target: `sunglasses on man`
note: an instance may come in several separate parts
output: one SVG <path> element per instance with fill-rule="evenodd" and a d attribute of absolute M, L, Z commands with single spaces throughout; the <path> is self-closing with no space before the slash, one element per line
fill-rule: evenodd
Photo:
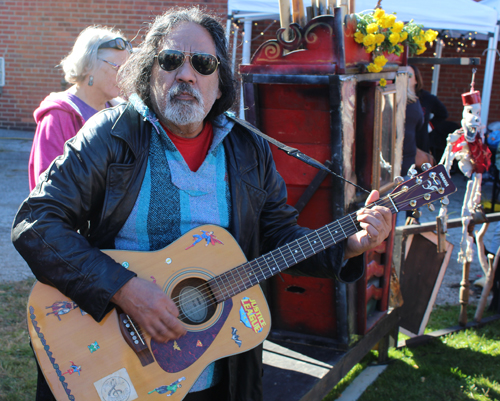
<path fill-rule="evenodd" d="M 188 52 L 184 52 L 177 50 L 162 50 L 156 57 L 157 57 L 159 65 L 163 70 L 170 72 L 174 71 L 181 67 L 184 64 L 186 57 L 189 57 L 190 63 L 194 70 L 200 74 L 206 76 L 213 74 L 217 69 L 220 62 L 217 57 L 211 54 L 195 52 L 194 53 Z"/>
<path fill-rule="evenodd" d="M 105 42 L 100 45 L 99 45 L 98 49 L 110 48 L 120 50 L 128 50 L 131 54 L 133 50 L 131 43 L 119 37 L 106 42 Z"/>

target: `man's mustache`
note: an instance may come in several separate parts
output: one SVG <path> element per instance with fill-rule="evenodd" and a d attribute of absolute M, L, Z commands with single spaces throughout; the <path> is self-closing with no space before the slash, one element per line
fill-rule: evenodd
<path fill-rule="evenodd" d="M 183 93 L 189 94 L 189 95 L 194 97 L 200 104 L 201 100 L 201 96 L 199 92 L 193 88 L 188 84 L 183 82 L 170 89 L 168 93 L 169 100 L 170 102 L 174 102 L 178 100 L 179 99 L 175 99 L 175 97 Z"/>

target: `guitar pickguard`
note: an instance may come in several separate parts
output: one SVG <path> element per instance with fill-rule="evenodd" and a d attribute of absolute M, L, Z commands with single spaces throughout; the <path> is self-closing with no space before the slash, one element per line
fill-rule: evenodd
<path fill-rule="evenodd" d="M 174 341 L 170 341 L 166 343 L 161 343 L 151 340 L 151 349 L 158 365 L 165 371 L 169 373 L 174 373 L 182 371 L 190 366 L 203 355 L 203 354 L 211 345 L 223 326 L 233 306 L 232 298 L 224 302 L 222 314 L 214 324 L 209 328 L 203 331 L 188 331 L 186 335 Z M 229 339 L 232 333 L 226 333 Z"/>

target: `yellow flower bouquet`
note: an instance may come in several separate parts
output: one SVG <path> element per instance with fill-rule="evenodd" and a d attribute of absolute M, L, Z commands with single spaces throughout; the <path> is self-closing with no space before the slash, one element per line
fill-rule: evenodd
<path fill-rule="evenodd" d="M 405 46 L 408 46 L 410 56 L 422 54 L 427 48 L 425 43 L 432 43 L 436 38 L 439 33 L 431 29 L 424 31 L 421 25 L 417 25 L 412 20 L 406 24 L 396 20 L 395 14 L 386 14 L 384 10 L 379 8 L 369 13 L 359 13 L 355 15 L 357 24 L 354 39 L 357 43 L 362 44 L 366 52 L 373 54 L 373 62 L 366 67 L 369 72 L 380 72 L 388 61 L 382 53 L 394 54 L 397 56 L 404 52 Z"/>

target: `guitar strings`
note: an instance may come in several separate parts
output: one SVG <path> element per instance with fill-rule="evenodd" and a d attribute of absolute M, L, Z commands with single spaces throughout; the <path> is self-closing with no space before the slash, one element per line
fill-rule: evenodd
<path fill-rule="evenodd" d="M 193 291 L 193 295 L 191 299 L 187 297 L 182 300 L 186 303 L 197 297 L 197 292 L 206 297 L 210 294 L 210 282 L 212 282 L 219 287 L 219 293 L 222 295 L 224 291 L 221 287 L 221 283 L 225 288 L 225 293 L 229 292 L 228 287 L 233 288 L 238 287 L 238 292 L 242 292 L 249 287 L 244 283 L 252 279 L 248 276 L 248 272 L 245 272 L 247 275 L 246 279 L 240 275 L 240 270 L 247 265 L 247 266 L 252 262 L 247 262 L 230 270 L 212 279 L 196 288 L 197 291 Z M 286 256 L 282 254 L 282 258 L 288 266 L 289 264 L 287 260 L 293 258 L 294 260 L 292 265 L 297 263 L 292 253 L 288 251 Z M 257 265 L 264 280 L 267 276 L 257 260 Z M 174 297 L 173 299 L 176 305 L 179 306 L 180 301 L 180 297 Z M 252 286 L 263 280 L 257 279 L 257 283 L 252 284 Z M 270 268 L 266 261 L 268 271 L 270 271 Z M 237 273 L 240 278 L 236 277 L 235 273 Z M 243 290 L 239 287 L 241 283 Z M 375 203 L 369 206 L 374 206 Z M 347 216 L 343 217 L 347 219 Z M 215 294 L 213 295 L 217 298 Z M 263 258 L 261 257 L 256 259 Z M 212 306 L 213 304 L 208 305 Z M 177 302 L 178 298 L 179 302 Z"/>
<path fill-rule="evenodd" d="M 227 287 L 234 290 L 235 285 L 239 287 L 237 293 L 244 291 L 239 288 L 241 283 L 244 289 L 250 288 L 245 283 L 249 280 L 251 284 L 251 279 L 248 275 L 245 280 L 240 274 L 240 270 L 246 266 L 250 265 L 251 262 L 246 262 L 246 263 L 236 267 L 230 270 L 202 285 L 196 288 L 202 295 L 206 296 L 210 294 L 210 281 L 218 278 L 224 276 L 230 279 L 225 283 L 223 282 L 227 294 L 229 294 Z M 291 265 L 298 263 L 293 255 L 289 251 L 286 257 L 280 250 L 281 258 L 287 265 L 288 268 L 290 265 L 287 260 L 289 260 L 292 262 Z M 346 238 L 357 232 L 361 230 L 359 223 L 356 219 L 356 224 L 354 224 L 355 229 L 354 231 L 348 230 L 345 234 Z M 388 197 L 387 197 L 378 201 L 366 206 L 368 208 L 372 207 L 378 204 L 382 204 L 382 203 L 386 202 L 389 207 L 393 204 L 388 202 L 387 203 Z M 408 206 L 412 199 L 419 199 L 416 197 L 403 202 L 396 202 L 402 207 L 406 206 L 405 202 Z M 219 302 L 208 303 L 208 306 L 203 305 L 198 309 L 192 310 L 193 312 L 216 304 Z M 352 217 L 348 215 L 330 224 L 336 223 L 342 220 L 347 220 Z M 263 279 L 267 279 L 271 276 L 266 276 L 266 275 L 259 265 Z M 306 256 L 304 253 L 305 259 L 319 252 L 313 252 Z M 214 283 L 218 285 L 220 294 L 223 295 L 223 291 L 220 286 L 217 282 Z M 334 244 L 331 243 L 321 249 L 320 251 L 329 247 Z M 240 278 L 235 277 L 234 272 L 237 272 Z M 324 228 L 317 230 L 318 234 L 321 230 L 325 231 Z M 305 245 L 304 237 L 300 239 Z M 251 285 L 252 286 L 263 280 L 258 280 L 257 282 Z M 178 307 L 180 305 L 175 301 L 174 301 Z M 271 254 L 277 250 L 275 250 L 269 253 Z M 228 275 L 232 272 L 232 277 Z M 189 301 L 183 300 L 184 303 Z M 174 300 L 179 298 L 177 296 Z M 394 196 L 396 194 L 390 194 Z M 259 258 L 261 258 L 266 255 L 264 255 Z M 196 297 L 196 294 L 193 296 Z M 285 246 L 289 244 L 283 245 Z M 298 240 L 295 241 L 299 242 Z M 278 248 L 281 249 L 282 247 Z M 268 267 L 269 270 L 269 264 Z"/>
<path fill-rule="evenodd" d="M 229 280 L 227 283 L 230 288 L 234 288 L 235 284 L 238 286 L 238 291 L 235 293 L 243 292 L 239 287 L 240 282 L 244 287 L 244 289 L 250 288 L 245 286 L 245 280 L 241 276 L 241 275 L 237 269 L 243 268 L 245 264 L 232 269 L 237 271 L 240 277 L 241 281 L 238 282 L 238 278 L 233 275 L 232 279 L 236 279 L 232 284 Z M 208 283 L 206 283 L 198 288 L 202 294 L 203 292 L 202 287 L 206 287 L 206 295 L 211 292 Z M 215 302 L 211 303 L 209 302 L 207 306 L 202 305 L 200 308 L 193 310 L 193 312 L 198 311 L 207 307 L 212 306 L 219 302 Z M 350 229 L 346 236 L 349 236 L 361 230 L 360 228 L 356 227 L 356 230 L 352 231 Z M 288 257 L 282 254 L 282 258 L 288 266 L 286 259 Z M 296 264 L 295 257 L 289 253 L 288 258 L 289 258 L 290 254 L 294 260 L 292 264 Z M 312 252 L 309 256 L 303 255 L 307 258 L 313 255 L 318 252 Z M 261 271 L 264 280 L 267 278 L 265 273 Z M 222 291 L 219 285 L 219 291 L 222 295 Z M 257 283 L 250 285 L 252 286 L 263 280 L 259 280 Z M 223 274 L 227 275 L 231 270 Z M 329 244 L 325 249 L 330 246 L 334 244 Z M 248 277 L 246 281 L 251 280 Z M 229 295 L 229 293 L 226 287 L 226 291 Z M 250 264 L 247 261 L 246 265 Z M 366 207 L 374 206 L 370 205 Z"/>
<path fill-rule="evenodd" d="M 216 295 L 210 285 L 211 282 L 218 286 L 218 291 L 224 300 L 230 298 L 230 290 L 236 294 L 245 290 L 274 275 L 271 271 L 268 263 L 266 262 L 267 268 L 272 275 L 267 276 L 258 262 L 258 259 L 263 259 L 267 255 L 271 255 L 276 265 L 277 263 L 272 252 L 280 251 L 280 255 L 276 256 L 285 262 L 287 268 L 296 264 L 323 250 L 328 248 L 338 241 L 334 239 L 326 246 L 324 246 L 317 252 L 306 251 L 307 255 L 303 252 L 300 242 L 304 245 L 311 245 L 306 237 L 312 234 L 317 233 L 321 241 L 320 231 L 329 232 L 329 237 L 333 237 L 329 231 L 328 226 L 337 223 L 353 222 L 352 227 L 346 231 L 342 230 L 345 236 L 342 240 L 349 237 L 357 232 L 362 230 L 358 221 L 352 218 L 358 212 L 354 212 L 339 219 L 292 242 L 297 242 L 303 254 L 304 258 L 298 262 L 290 250 L 281 253 L 281 248 L 290 247 L 286 244 L 254 260 L 235 267 L 193 289 L 191 298 L 187 297 L 181 301 L 185 304 L 197 298 L 200 293 L 205 299 L 215 297 L 215 302 L 210 301 L 197 308 L 192 309 L 189 311 L 195 313 L 199 311 L 218 304 Z M 376 201 L 364 207 L 369 208 L 379 205 L 386 206 L 390 209 L 394 209 L 393 201 L 390 197 L 395 198 L 406 191 L 409 195 L 418 186 L 414 186 L 405 191 L 397 192 Z M 240 271 L 255 261 L 262 275 L 262 280 L 257 279 L 257 283 L 251 284 L 252 280 L 247 271 L 243 271 L 248 276 L 245 278 L 241 276 Z M 411 201 L 423 197 L 423 195 L 419 195 L 401 202 L 396 202 L 400 209 L 409 206 Z M 177 307 L 180 307 L 180 296 L 172 298 Z M 225 289 L 226 297 L 223 296 L 223 290 L 217 281 L 220 278 Z M 438 192 L 436 189 L 428 193 Z M 239 278 L 234 275 L 235 271 L 239 276 Z M 328 242 L 328 236 L 323 239 Z M 238 290 L 234 292 L 236 285 Z M 239 287 L 241 283 L 243 290 Z M 246 284 L 248 281 L 251 285 Z M 223 279 L 227 279 L 226 283 Z"/>

